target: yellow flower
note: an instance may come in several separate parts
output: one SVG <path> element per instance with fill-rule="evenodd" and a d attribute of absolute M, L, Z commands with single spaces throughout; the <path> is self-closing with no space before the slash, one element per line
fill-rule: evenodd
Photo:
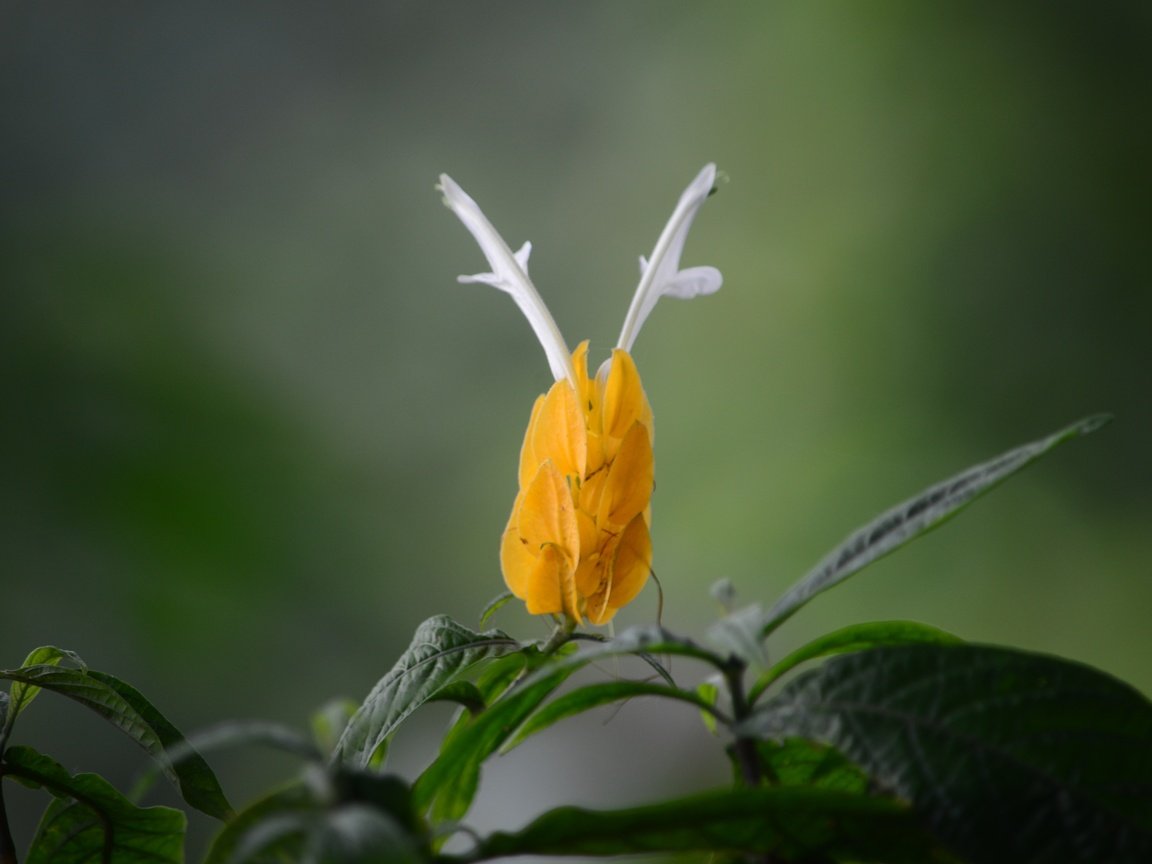
<path fill-rule="evenodd" d="M 650 502 L 654 482 L 652 413 L 630 352 L 640 328 L 661 295 L 688 298 L 715 292 L 723 282 L 719 271 L 711 267 L 678 268 L 689 225 L 715 185 L 715 166 L 708 164 L 685 190 L 649 259 L 640 258 L 641 277 L 615 349 L 593 378 L 587 374 L 587 342 L 581 342 L 572 354 L 526 272 L 531 245 L 527 242 L 514 254 L 474 202 L 452 179 L 441 174 L 439 187 L 446 203 L 475 237 L 493 272 L 459 277 L 459 281 L 488 283 L 510 294 L 526 316 L 544 349 L 556 383 L 535 402 L 521 451 L 518 492 L 501 544 L 501 565 L 506 584 L 532 614 L 564 615 L 572 624 L 607 622 L 643 588 L 651 569 Z"/>

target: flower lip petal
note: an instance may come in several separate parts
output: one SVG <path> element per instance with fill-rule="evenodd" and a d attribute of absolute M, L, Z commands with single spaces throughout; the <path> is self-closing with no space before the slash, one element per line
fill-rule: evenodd
<path fill-rule="evenodd" d="M 660 297 L 665 295 L 686 298 L 712 293 L 722 285 L 721 273 L 714 267 L 698 267 L 680 271 L 679 262 L 689 229 L 700 207 L 711 193 L 716 179 L 716 167 L 710 162 L 698 174 L 681 195 L 676 207 L 657 242 L 650 259 L 641 258 L 641 278 L 625 319 L 617 345 L 626 351 L 630 351 L 640 329 Z M 680 276 L 689 277 L 681 281 Z"/>
<path fill-rule="evenodd" d="M 689 299 L 714 293 L 722 286 L 722 276 L 717 268 L 709 266 L 697 266 L 679 271 L 672 279 L 667 282 L 661 292 L 661 296 L 666 296 L 682 299 Z"/>
<path fill-rule="evenodd" d="M 552 316 L 527 275 L 527 264 L 532 245 L 526 242 L 515 254 L 485 216 L 474 200 L 454 181 L 446 174 L 442 174 L 437 188 L 443 193 L 443 200 L 473 236 L 487 260 L 493 272 L 458 277 L 458 282 L 490 284 L 511 295 L 525 316 L 545 351 L 553 375 L 556 380 L 567 378 L 575 387 L 576 377 L 568 348 Z"/>

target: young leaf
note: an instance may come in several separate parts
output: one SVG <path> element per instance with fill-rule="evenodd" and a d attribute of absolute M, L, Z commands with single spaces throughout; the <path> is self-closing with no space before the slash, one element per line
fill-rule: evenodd
<path fill-rule="evenodd" d="M 800 677 L 760 705 L 740 732 L 778 738 L 800 736 L 835 745 L 879 783 L 911 801 L 943 842 L 974 864 L 1065 862 L 1135 864 L 1152 860 L 1152 703 L 1127 685 L 1093 669 L 1055 658 L 992 647 L 919 645 L 878 649 L 837 657 Z"/>
<path fill-rule="evenodd" d="M 484 626 L 492 615 L 509 602 L 514 599 L 514 595 L 509 591 L 503 592 L 488 603 L 481 612 L 480 621 L 480 626 Z"/>
<path fill-rule="evenodd" d="M 762 608 L 757 603 L 729 613 L 712 625 L 707 631 L 708 640 L 752 668 L 762 668 L 768 665 L 768 656 L 763 643 L 762 629 L 765 618 Z"/>
<path fill-rule="evenodd" d="M 5 738 L 20 712 L 29 705 L 39 692 L 40 688 L 22 681 L 14 681 L 10 689 L 10 701 L 4 724 Z M 25 667 L 40 665 L 55 666 L 66 660 L 70 661 L 80 668 L 85 668 L 83 661 L 73 652 L 51 646 L 43 646 L 32 650 L 21 665 Z"/>
<path fill-rule="evenodd" d="M 910 621 L 883 621 L 851 625 L 818 638 L 800 647 L 775 664 L 760 677 L 749 691 L 748 697 L 749 703 L 755 703 L 763 692 L 772 684 L 804 662 L 828 656 L 886 646 L 906 644 L 960 644 L 962 640 L 951 634 L 932 626 Z"/>
<path fill-rule="evenodd" d="M 388 673 L 380 679 L 348 724 L 336 747 L 333 759 L 360 768 L 379 767 L 383 762 L 387 742 L 404 719 L 448 685 L 457 680 L 473 666 L 481 661 L 523 649 L 521 644 L 499 631 L 474 633 L 446 616 L 436 616 L 425 621 L 417 628 L 410 646 Z"/>
<path fill-rule="evenodd" d="M 55 797 L 43 816 L 25 859 L 26 864 L 85 864 L 102 861 L 114 861 L 120 864 L 182 864 L 186 817 L 182 812 L 166 807 L 139 808 L 130 802 L 100 776 L 93 774 L 70 775 L 59 764 L 27 747 L 10 747 L 5 756 L 5 771 L 26 784 L 43 787 Z"/>
<path fill-rule="evenodd" d="M 111 675 L 84 668 L 76 669 L 40 664 L 0 672 L 0 678 L 7 678 L 25 687 L 48 690 L 72 699 L 93 710 L 124 732 L 156 759 L 179 787 L 184 800 L 191 806 L 219 819 L 229 819 L 232 810 L 211 768 L 188 744 L 183 735 L 141 694 L 129 685 Z M 25 693 L 35 694 L 35 690 L 27 689 Z M 24 705 L 32 696 L 25 696 Z"/>
<path fill-rule="evenodd" d="M 816 595 L 838 584 L 868 565 L 942 523 L 975 499 L 1062 443 L 1097 430 L 1111 419 L 1108 415 L 1098 415 L 1084 419 L 1046 437 L 1019 447 L 949 478 L 890 510 L 852 534 L 778 600 L 764 617 L 760 635 L 766 636 Z"/>
<path fill-rule="evenodd" d="M 905 807 L 895 801 L 815 788 L 780 787 L 772 788 L 736 788 L 647 806 L 611 811 L 597 811 L 565 806 L 545 813 L 518 832 L 493 834 L 481 841 L 470 860 L 520 855 L 606 856 L 627 854 L 704 852 L 771 856 L 780 861 L 845 860 L 891 864 L 928 864 L 945 861 Z"/>

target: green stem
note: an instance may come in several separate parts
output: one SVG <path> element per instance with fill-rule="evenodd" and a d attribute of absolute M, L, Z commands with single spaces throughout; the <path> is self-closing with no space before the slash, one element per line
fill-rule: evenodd
<path fill-rule="evenodd" d="M 544 655 L 549 655 L 553 653 L 569 640 L 575 628 L 575 621 L 570 618 L 566 617 L 562 622 L 558 622 L 555 629 L 541 650 Z"/>
<path fill-rule="evenodd" d="M 18 859 L 8 820 L 3 794 L 3 774 L 0 772 L 0 864 L 18 864 Z"/>
<path fill-rule="evenodd" d="M 763 782 L 762 764 L 757 751 L 755 739 L 736 737 L 732 746 L 744 785 L 755 788 Z M 733 725 L 738 724 L 746 718 L 750 712 L 750 705 L 745 695 L 743 678 L 746 666 L 743 662 L 731 658 L 723 671 L 728 690 L 731 697 Z"/>
<path fill-rule="evenodd" d="M 770 773 L 765 777 L 765 767 L 761 759 L 755 739 L 737 736 L 732 745 L 735 759 L 739 767 L 741 779 L 744 785 L 751 788 L 759 787 L 766 780 L 770 783 L 777 783 L 777 778 Z M 745 693 L 744 684 L 745 663 L 732 657 L 723 669 L 723 674 L 729 691 L 732 705 L 733 727 L 747 718 L 751 711 L 751 705 Z M 782 860 L 772 853 L 747 857 L 748 864 L 783 864 Z"/>

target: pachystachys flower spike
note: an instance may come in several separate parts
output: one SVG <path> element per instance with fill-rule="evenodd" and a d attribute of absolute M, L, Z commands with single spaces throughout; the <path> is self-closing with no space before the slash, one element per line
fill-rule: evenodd
<path fill-rule="evenodd" d="M 500 558 L 505 583 L 533 614 L 563 615 L 571 624 L 604 624 L 637 595 L 647 581 L 651 569 L 650 502 L 653 487 L 653 416 L 630 351 L 640 329 L 660 296 L 689 298 L 717 291 L 723 279 L 713 267 L 678 268 L 689 227 L 715 184 L 716 167 L 709 163 L 686 188 L 649 258 L 640 257 L 641 277 L 615 348 L 593 378 L 588 375 L 586 340 L 571 351 L 527 274 L 529 242 L 513 253 L 476 204 L 452 179 L 442 174 L 439 187 L 447 204 L 473 235 L 487 259 L 491 272 L 459 277 L 459 281 L 488 283 L 510 294 L 523 311 L 545 351 L 556 383 L 535 401 L 521 450 L 518 493 L 501 543 Z"/>

